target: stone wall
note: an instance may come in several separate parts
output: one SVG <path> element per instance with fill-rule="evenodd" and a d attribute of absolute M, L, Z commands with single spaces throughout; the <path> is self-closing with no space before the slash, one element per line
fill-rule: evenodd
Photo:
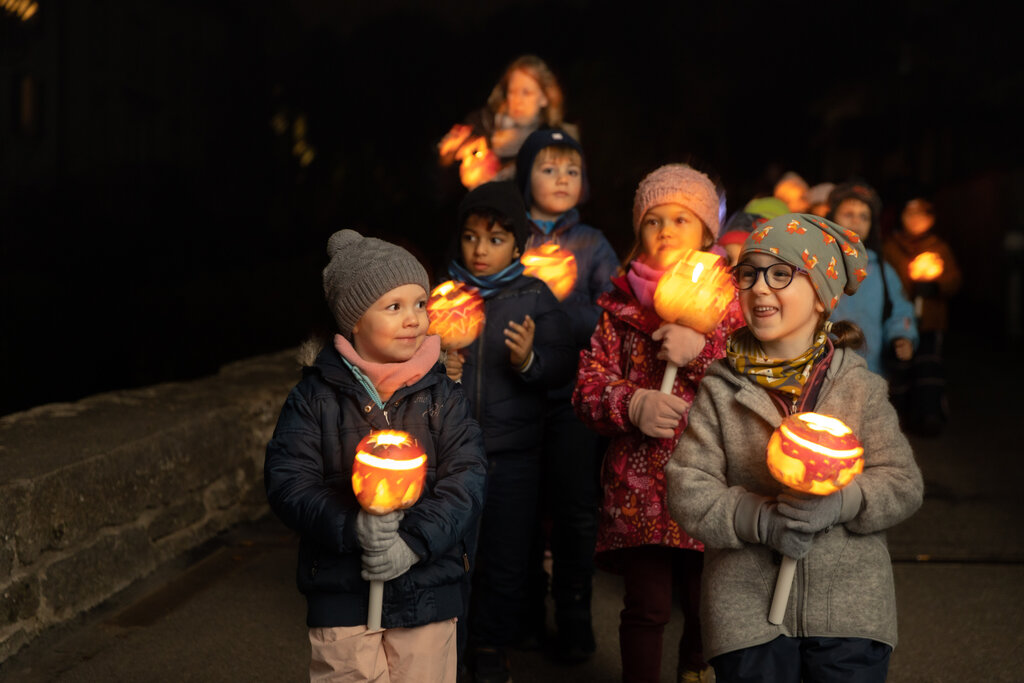
<path fill-rule="evenodd" d="M 300 377 L 294 350 L 241 361 L 223 368 L 217 375 L 199 380 L 96 395 L 74 403 L 48 405 L 0 418 L 0 662 L 4 661 L 48 627 L 67 621 L 99 604 L 169 560 L 196 547 L 236 523 L 256 519 L 267 512 L 262 475 L 264 450 L 288 391 Z"/>

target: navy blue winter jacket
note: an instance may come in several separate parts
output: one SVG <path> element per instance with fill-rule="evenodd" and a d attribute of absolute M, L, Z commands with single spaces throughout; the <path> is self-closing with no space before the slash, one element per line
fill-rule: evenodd
<path fill-rule="evenodd" d="M 488 454 L 521 452 L 539 447 L 542 437 L 542 422 L 545 411 L 547 391 L 571 380 L 576 369 L 577 359 L 567 316 L 545 283 L 536 278 L 521 276 L 493 296 L 485 300 L 485 329 L 471 345 L 462 350 L 464 360 L 462 383 L 470 399 L 473 415 L 482 427 Z M 520 373 L 511 365 L 509 349 L 505 345 L 504 331 L 511 320 L 521 324 L 528 313 L 536 324 L 534 340 L 534 361 L 525 373 Z"/>
<path fill-rule="evenodd" d="M 367 623 L 369 583 L 361 578 L 361 552 L 354 527 L 359 508 L 350 482 L 357 443 L 372 430 L 398 429 L 411 433 L 428 454 L 427 474 L 423 497 L 406 511 L 398 533 L 421 559 L 406 574 L 385 583 L 382 622 L 384 628 L 418 626 L 464 615 L 462 583 L 468 581 L 474 541 L 466 533 L 481 512 L 485 488 L 486 460 L 479 425 L 472 419 L 464 391 L 447 377 L 440 363 L 412 386 L 397 390 L 381 411 L 354 377 L 334 348 L 325 348 L 287 398 L 267 450 L 264 469 L 266 491 L 271 508 L 282 521 L 301 536 L 297 573 L 298 588 L 308 599 L 307 625 L 311 627 L 353 626 Z"/>

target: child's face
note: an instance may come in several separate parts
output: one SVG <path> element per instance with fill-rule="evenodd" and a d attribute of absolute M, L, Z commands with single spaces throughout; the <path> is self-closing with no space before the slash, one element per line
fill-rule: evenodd
<path fill-rule="evenodd" d="M 426 307 L 427 295 L 422 286 L 415 284 L 406 284 L 389 291 L 379 298 L 363 315 L 353 328 L 353 346 L 362 358 L 368 361 L 380 363 L 404 362 L 410 359 L 424 341 L 429 325 Z"/>
<path fill-rule="evenodd" d="M 506 89 L 506 98 L 509 116 L 518 124 L 527 124 L 534 120 L 539 114 L 542 109 L 548 105 L 548 100 L 538 82 L 526 72 L 517 69 L 510 75 Z"/>
<path fill-rule="evenodd" d="M 864 201 L 854 198 L 846 198 L 836 208 L 834 219 L 839 225 L 855 232 L 862 241 L 866 240 L 871 230 L 871 211 L 869 205 Z"/>
<path fill-rule="evenodd" d="M 555 152 L 550 148 L 541 151 L 535 159 L 531 172 L 531 185 L 530 196 L 532 217 L 541 220 L 554 220 L 562 214 L 576 206 L 580 197 L 582 186 L 582 168 L 578 154 L 562 153 Z"/>
<path fill-rule="evenodd" d="M 807 211 L 810 205 L 807 199 L 807 188 L 798 182 L 788 180 L 777 185 L 773 193 L 775 197 L 785 202 L 790 211 L 796 213 L 802 213 Z"/>
<path fill-rule="evenodd" d="M 766 283 L 766 273 L 758 273 L 752 287 L 740 291 L 740 302 L 743 314 L 750 331 L 761 343 L 769 358 L 786 360 L 798 357 L 808 349 L 813 342 L 824 307 L 819 300 L 808 275 L 801 272 L 794 273 L 792 281 L 782 289 L 773 289 Z M 740 261 L 760 269 L 784 262 L 768 254 L 748 253 Z"/>
<path fill-rule="evenodd" d="M 461 254 L 466 268 L 475 276 L 486 276 L 496 274 L 511 264 L 519 255 L 519 251 L 515 244 L 514 235 L 497 223 L 490 225 L 488 219 L 482 216 L 470 215 L 461 235 Z"/>
<path fill-rule="evenodd" d="M 675 264 L 685 250 L 701 250 L 704 238 L 704 224 L 693 212 L 679 204 L 669 203 L 652 207 L 642 217 L 639 231 L 644 253 L 644 263 L 657 270 L 664 270 Z"/>
<path fill-rule="evenodd" d="M 934 224 L 934 216 L 918 202 L 916 200 L 908 203 L 904 209 L 901 216 L 904 228 L 907 233 L 912 236 L 917 236 L 922 235 L 930 230 Z"/>

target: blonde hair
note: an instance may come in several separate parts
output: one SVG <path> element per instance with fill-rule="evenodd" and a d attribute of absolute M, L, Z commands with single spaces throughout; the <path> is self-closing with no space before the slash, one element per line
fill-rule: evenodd
<path fill-rule="evenodd" d="M 578 150 L 568 145 L 557 144 L 544 147 L 536 155 L 533 162 L 534 166 L 540 163 L 551 161 L 557 161 L 563 159 L 568 159 L 570 163 L 583 164 L 583 158 Z"/>
<path fill-rule="evenodd" d="M 490 94 L 487 103 L 492 112 L 503 113 L 507 108 L 507 89 L 509 80 L 513 72 L 522 71 L 535 80 L 540 86 L 549 103 L 542 108 L 540 114 L 542 122 L 546 127 L 561 127 L 563 123 L 563 94 L 555 76 L 543 60 L 534 55 L 523 55 L 516 59 L 508 66 Z"/>

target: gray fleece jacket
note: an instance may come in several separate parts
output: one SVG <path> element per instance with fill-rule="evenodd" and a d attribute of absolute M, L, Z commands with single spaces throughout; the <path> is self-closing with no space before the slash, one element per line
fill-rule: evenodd
<path fill-rule="evenodd" d="M 766 464 L 766 444 L 783 417 L 764 389 L 734 372 L 724 359 L 712 364 L 702 382 L 689 416 L 689 424 L 666 467 L 671 515 L 685 531 L 705 544 L 701 615 L 705 658 L 768 642 L 778 636 L 861 637 L 896 645 L 897 635 L 893 573 L 883 531 L 910 516 L 922 503 L 923 481 L 907 439 L 902 434 L 883 379 L 868 370 L 865 361 L 855 353 L 836 348 L 814 410 L 843 420 L 864 444 L 865 468 L 856 479 L 863 498 L 849 520 L 817 535 L 809 555 L 799 560 L 784 622 L 774 626 L 767 619 L 781 556 L 756 540 L 756 508 L 747 492 L 774 498 L 785 489 L 771 477 Z"/>

